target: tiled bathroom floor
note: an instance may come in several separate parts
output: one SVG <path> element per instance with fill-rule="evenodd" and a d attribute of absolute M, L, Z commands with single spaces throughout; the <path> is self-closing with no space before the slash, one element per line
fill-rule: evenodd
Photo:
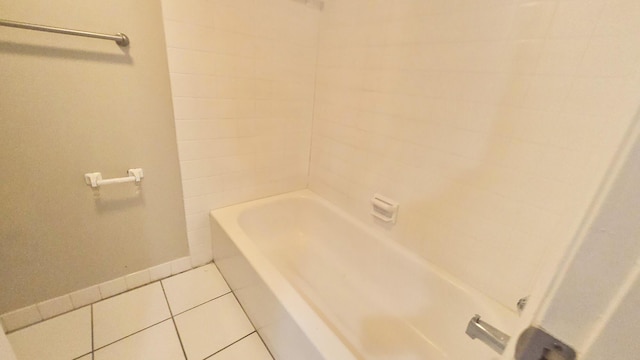
<path fill-rule="evenodd" d="M 226 283 L 214 265 L 211 264 L 150 284 L 11 333 L 8 337 L 19 360 L 179 360 L 273 360 L 266 348 Z"/>

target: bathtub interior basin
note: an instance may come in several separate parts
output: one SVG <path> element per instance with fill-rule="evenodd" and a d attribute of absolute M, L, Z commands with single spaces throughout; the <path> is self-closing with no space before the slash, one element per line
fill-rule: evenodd
<path fill-rule="evenodd" d="M 375 359 L 484 360 L 499 359 L 499 355 L 480 342 L 471 340 L 465 333 L 467 323 L 474 314 L 480 314 L 493 325 L 508 333 L 517 323 L 517 314 L 385 237 L 383 232 L 357 221 L 340 209 L 308 190 L 304 190 L 214 210 L 211 214 L 215 260 L 277 360 L 301 358 L 338 359 Z M 286 337 L 308 347 L 308 352 L 286 355 L 287 351 L 278 348 L 291 346 Z M 274 309 L 280 309 L 273 314 L 267 314 Z"/>

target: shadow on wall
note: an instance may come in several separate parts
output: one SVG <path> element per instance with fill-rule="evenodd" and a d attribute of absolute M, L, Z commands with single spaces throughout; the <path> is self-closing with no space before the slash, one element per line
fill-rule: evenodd
<path fill-rule="evenodd" d="M 126 209 L 130 209 L 136 207 L 143 207 L 145 204 L 144 193 L 142 189 L 142 185 L 138 185 L 132 190 L 130 186 L 123 186 L 120 190 L 115 187 L 107 189 L 105 188 L 97 190 L 93 190 L 93 195 L 97 213 L 118 212 Z"/>
<path fill-rule="evenodd" d="M 15 54 L 49 58 L 53 57 L 67 59 L 86 61 L 107 63 L 112 64 L 114 63 L 132 65 L 133 61 L 129 53 L 129 47 L 119 47 L 122 53 L 118 54 L 81 50 L 55 47 L 54 46 L 36 45 L 23 44 L 5 41 L 0 41 L 0 53 Z"/>

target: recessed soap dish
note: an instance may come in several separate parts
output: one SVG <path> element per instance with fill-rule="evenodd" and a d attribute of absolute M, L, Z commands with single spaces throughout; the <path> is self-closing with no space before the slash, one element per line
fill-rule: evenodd
<path fill-rule="evenodd" d="M 394 224 L 396 223 L 399 204 L 395 201 L 379 194 L 375 194 L 371 200 L 372 204 L 372 210 L 371 215 L 385 222 Z"/>

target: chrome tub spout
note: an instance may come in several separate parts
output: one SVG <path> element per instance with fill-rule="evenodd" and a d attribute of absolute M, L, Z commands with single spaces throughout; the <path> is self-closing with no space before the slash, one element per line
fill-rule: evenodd
<path fill-rule="evenodd" d="M 510 338 L 510 336 L 502 332 L 484 321 L 481 320 L 480 315 L 476 314 L 469 322 L 466 330 L 466 334 L 473 339 L 478 339 L 500 354 L 504 352 L 506 346 Z"/>

